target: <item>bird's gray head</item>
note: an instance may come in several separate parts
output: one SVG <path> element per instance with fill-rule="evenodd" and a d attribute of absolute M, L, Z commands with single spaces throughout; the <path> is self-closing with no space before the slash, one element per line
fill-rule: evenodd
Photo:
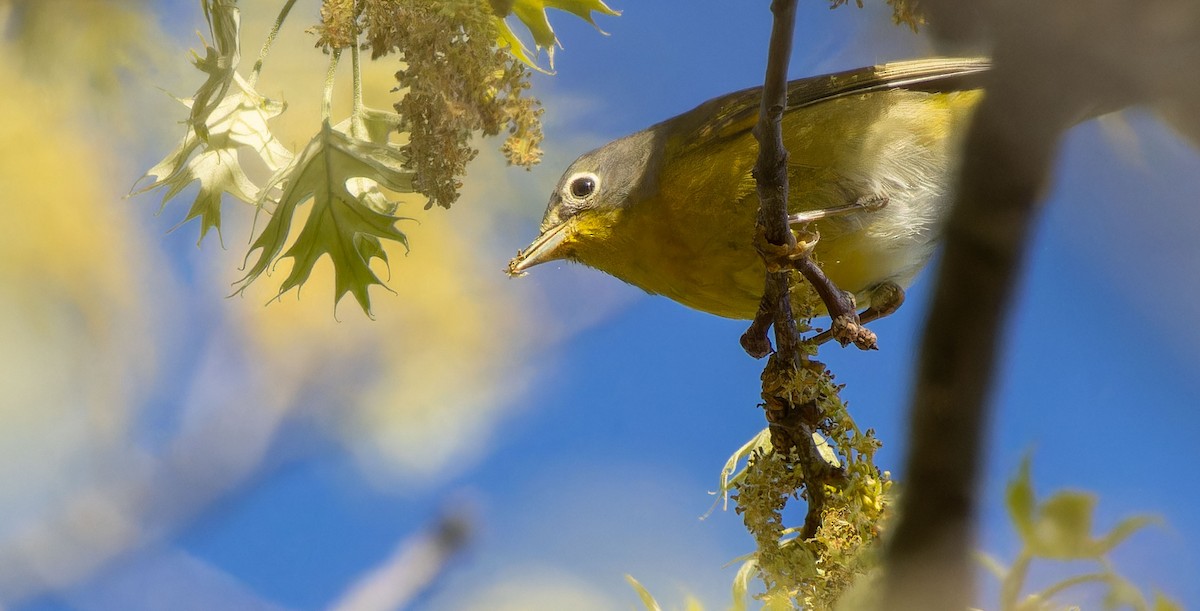
<path fill-rule="evenodd" d="M 652 128 L 619 139 L 582 155 L 571 164 L 560 178 L 550 197 L 541 227 L 543 232 L 587 210 L 621 207 L 650 196 L 658 189 L 658 173 L 657 162 L 663 146 L 657 131 Z"/>
<path fill-rule="evenodd" d="M 559 181 L 551 195 L 541 226 L 541 235 L 511 261 L 508 270 L 511 275 L 519 275 L 532 266 L 549 261 L 576 257 L 578 252 L 606 236 L 626 209 L 656 194 L 658 190 L 659 164 L 664 146 L 660 129 L 656 126 L 614 141 L 581 156 L 570 165 Z"/>

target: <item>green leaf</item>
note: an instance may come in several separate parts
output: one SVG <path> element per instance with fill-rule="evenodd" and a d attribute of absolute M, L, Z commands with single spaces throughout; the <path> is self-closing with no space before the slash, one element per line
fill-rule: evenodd
<path fill-rule="evenodd" d="M 203 0 L 202 5 L 215 46 L 206 45 L 204 58 L 192 51 L 194 66 L 209 76 L 195 93 L 188 122 L 201 138 L 207 140 L 209 136 L 207 126 L 209 117 L 225 97 L 235 80 L 237 67 L 240 62 L 240 12 L 236 5 L 236 0 Z"/>
<path fill-rule="evenodd" d="M 407 237 L 394 226 L 400 218 L 377 209 L 371 199 L 351 189 L 351 184 L 373 184 L 398 192 L 413 192 L 413 173 L 405 168 L 400 149 L 367 140 L 361 140 L 333 128 L 327 122 L 292 164 L 274 176 L 267 187 L 281 185 L 282 189 L 269 221 L 251 247 L 246 260 L 257 250 L 260 254 L 236 289 L 239 293 L 282 258 L 293 258 L 293 267 L 280 286 L 279 295 L 304 284 L 320 257 L 328 255 L 335 271 L 335 304 L 347 293 L 352 293 L 366 314 L 371 315 L 368 286 L 384 284 L 369 267 L 371 257 L 387 261 L 381 245 L 382 238 L 407 246 Z M 281 255 L 299 206 L 311 200 L 312 207 L 292 246 Z"/>
<path fill-rule="evenodd" d="M 592 16 L 593 11 L 612 16 L 619 16 L 620 12 L 609 7 L 601 0 L 543 0 L 545 6 L 565 11 L 573 14 L 599 29 Z M 534 0 L 517 0 L 516 4 Z"/>
<path fill-rule="evenodd" d="M 1137 611 L 1146 611 L 1148 606 L 1139 589 L 1129 581 L 1117 575 L 1110 573 L 1107 580 L 1109 587 L 1104 599 L 1104 605 L 1106 609 L 1128 608 Z"/>
<path fill-rule="evenodd" d="M 544 74 L 552 74 L 552 72 L 541 67 L 537 63 L 530 55 L 528 49 L 525 45 L 517 36 L 506 21 L 502 18 L 496 16 L 495 21 L 495 26 L 497 30 L 497 46 L 501 49 L 508 49 L 510 54 L 514 56 L 517 60 L 530 67 Z"/>
<path fill-rule="evenodd" d="M 601 0 L 515 0 L 510 7 L 511 12 L 500 16 L 498 43 L 501 47 L 508 47 L 516 58 L 530 66 L 541 70 L 528 56 L 525 48 L 509 27 L 503 21 L 503 17 L 511 14 L 523 23 L 530 33 L 538 50 L 546 49 L 551 70 L 553 66 L 555 46 L 561 46 L 549 22 L 546 12 L 547 7 L 569 12 L 586 21 L 599 29 L 593 18 L 593 12 L 618 17 L 621 13 L 612 9 Z"/>
<path fill-rule="evenodd" d="M 633 587 L 647 611 L 662 611 L 662 608 L 655 599 L 643 585 L 630 575 L 626 574 L 625 577 L 628 583 Z"/>
<path fill-rule="evenodd" d="M 1154 524 L 1160 521 L 1152 516 L 1134 516 L 1120 521 L 1109 533 L 1096 542 L 1097 550 L 1097 554 L 1106 554 L 1126 539 L 1135 532 L 1149 525 Z"/>
<path fill-rule="evenodd" d="M 1125 519 L 1099 540 L 1090 536 L 1096 499 L 1093 495 L 1076 492 L 1062 492 L 1053 496 L 1038 508 L 1035 530 L 1036 535 L 1033 541 L 1027 543 L 1034 553 L 1045 558 L 1064 560 L 1091 559 L 1100 559 L 1134 532 L 1156 520 L 1145 516 L 1137 516 Z"/>
<path fill-rule="evenodd" d="M 1096 501 L 1093 495 L 1075 492 L 1059 492 L 1049 499 L 1039 507 L 1034 529 L 1035 535 L 1032 541 L 1027 542 L 1036 555 L 1046 558 L 1065 560 L 1090 558 L 1096 556 L 1090 535 L 1093 513 Z"/>
<path fill-rule="evenodd" d="M 758 573 L 758 563 L 756 558 L 751 558 L 742 563 L 735 575 L 732 586 L 732 611 L 747 611 L 747 600 L 749 593 L 750 582 Z"/>
<path fill-rule="evenodd" d="M 723 508 L 727 510 L 730 493 L 736 484 L 743 479 L 747 471 L 745 464 L 739 470 L 738 465 L 759 450 L 770 451 L 770 435 L 769 428 L 764 428 L 730 456 L 721 470 L 720 475 L 718 490 L 712 494 L 719 495 L 711 508 L 706 512 L 702 518 L 707 518 L 719 503 L 724 503 Z"/>
<path fill-rule="evenodd" d="M 1152 610 L 1155 611 L 1183 611 L 1184 607 L 1180 604 L 1169 599 L 1160 593 L 1155 592 Z"/>
<path fill-rule="evenodd" d="M 1008 483 L 1006 494 L 1006 502 L 1009 514 L 1018 533 L 1028 547 L 1034 536 L 1034 511 L 1036 502 L 1031 480 L 1031 459 L 1027 454 L 1022 461 L 1017 476 Z"/>
<path fill-rule="evenodd" d="M 201 223 L 199 243 L 211 228 L 220 231 L 222 195 L 228 193 L 248 203 L 256 203 L 263 195 L 263 191 L 249 179 L 242 166 L 242 155 L 254 158 L 269 171 L 278 172 L 292 160 L 293 154 L 272 135 L 267 123 L 285 110 L 286 104 L 259 95 L 240 76 L 234 75 L 237 93 L 227 96 L 208 114 L 206 130 L 208 139 L 201 139 L 194 126 L 190 124 L 180 143 L 138 181 L 153 177 L 152 183 L 129 194 L 134 195 L 165 187 L 160 212 L 168 201 L 194 181 L 199 181 L 199 192 L 181 224 L 198 217 Z M 179 99 L 186 106 L 194 108 L 194 100 Z"/>

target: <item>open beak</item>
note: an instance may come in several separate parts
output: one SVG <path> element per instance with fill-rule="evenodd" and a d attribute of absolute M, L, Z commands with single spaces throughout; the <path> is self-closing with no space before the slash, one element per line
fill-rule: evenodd
<path fill-rule="evenodd" d="M 510 276 L 515 277 L 523 276 L 527 269 L 542 263 L 566 258 L 568 254 L 566 245 L 567 239 L 572 233 L 569 229 L 570 221 L 565 221 L 546 230 L 527 248 L 518 252 L 516 256 L 510 261 L 507 272 Z"/>

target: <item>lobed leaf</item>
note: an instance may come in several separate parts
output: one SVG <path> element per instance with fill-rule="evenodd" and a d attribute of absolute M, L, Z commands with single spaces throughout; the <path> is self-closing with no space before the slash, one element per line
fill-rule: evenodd
<path fill-rule="evenodd" d="M 546 8 L 553 8 L 573 14 L 591 24 L 599 29 L 593 17 L 593 12 L 613 16 L 619 16 L 620 12 L 613 9 L 601 0 L 514 0 L 508 8 L 509 12 L 498 15 L 497 27 L 499 31 L 498 44 L 503 48 L 508 47 L 515 57 L 527 65 L 544 72 L 536 63 L 529 58 L 527 50 L 504 20 L 509 14 L 514 16 L 526 27 L 533 39 L 537 50 L 546 50 L 551 70 L 553 67 L 555 46 L 561 46 L 549 22 L 546 12 Z"/>
<path fill-rule="evenodd" d="M 1034 512 L 1036 502 L 1031 480 L 1031 458 L 1027 455 L 1022 461 L 1018 474 L 1007 486 L 1006 495 L 1006 503 L 1010 517 L 1018 533 L 1027 546 L 1034 536 Z"/>
<path fill-rule="evenodd" d="M 225 97 L 233 84 L 237 74 L 236 69 L 240 61 L 240 13 L 235 0 L 203 0 L 202 6 L 215 46 L 205 45 L 205 56 L 201 57 L 193 51 L 193 65 L 209 76 L 195 93 L 188 122 L 201 138 L 207 140 L 209 136 L 207 125 L 209 117 Z"/>
<path fill-rule="evenodd" d="M 370 258 L 387 260 L 380 241 L 387 239 L 407 246 L 407 237 L 394 225 L 401 218 L 377 209 L 378 203 L 366 196 L 374 185 L 400 192 L 412 192 L 413 173 L 404 167 L 404 161 L 398 150 L 376 142 L 359 139 L 326 124 L 292 163 L 273 177 L 269 185 L 283 187 L 270 219 L 257 239 L 252 244 L 246 260 L 256 251 L 260 251 L 257 259 L 238 283 L 237 292 L 241 292 L 281 258 L 293 259 L 292 269 L 280 286 L 279 295 L 304 284 L 319 258 L 328 256 L 335 270 L 335 304 L 347 293 L 351 293 L 365 312 L 371 315 L 368 287 L 383 283 L 369 266 Z M 290 248 L 283 253 L 298 207 L 310 201 L 313 206 Z M 268 204 L 264 195 L 263 208 Z"/>
<path fill-rule="evenodd" d="M 662 608 L 650 592 L 631 575 L 626 574 L 625 578 L 638 595 L 642 603 L 645 607 L 647 611 L 662 611 Z"/>
<path fill-rule="evenodd" d="M 140 179 L 155 178 L 149 185 L 132 192 L 130 196 L 165 187 L 160 212 L 168 201 L 194 181 L 199 182 L 199 191 L 181 225 L 194 218 L 200 219 L 200 243 L 211 228 L 220 232 L 222 195 L 227 193 L 248 203 L 257 203 L 264 192 L 249 179 L 242 166 L 240 155 L 252 156 L 270 171 L 277 172 L 290 163 L 294 155 L 270 132 L 267 122 L 287 109 L 284 103 L 268 99 L 254 91 L 239 75 L 234 75 L 233 82 L 237 87 L 237 92 L 227 96 L 208 113 L 205 131 L 209 137 L 201 138 L 194 125 L 189 124 L 186 133 L 178 145 Z M 179 99 L 186 107 L 195 108 L 195 100 Z"/>

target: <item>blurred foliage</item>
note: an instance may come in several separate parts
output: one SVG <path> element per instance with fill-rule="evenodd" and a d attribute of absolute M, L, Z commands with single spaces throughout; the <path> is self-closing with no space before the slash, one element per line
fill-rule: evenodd
<path fill-rule="evenodd" d="M 432 485 L 471 467 L 487 450 L 498 421 L 528 385 L 527 358 L 552 340 L 543 316 L 534 334 L 530 320 L 539 310 L 531 293 L 514 294 L 494 267 L 479 265 L 479 242 L 489 235 L 500 210 L 491 208 L 458 220 L 435 214 L 420 227 L 429 244 L 405 261 L 405 279 L 422 289 L 379 305 L 384 321 L 334 321 L 324 300 L 291 300 L 268 309 L 236 300 L 210 300 L 229 284 L 224 273 L 242 258 L 218 249 L 199 263 L 166 251 L 171 243 L 146 235 L 155 224 L 117 197 L 150 140 L 159 146 L 180 134 L 161 111 L 176 103 L 152 87 L 176 72 L 143 74 L 111 62 L 144 49 L 165 58 L 177 47 L 156 25 L 164 5 L 122 0 L 0 1 L 0 49 L 9 60 L 0 69 L 0 190 L 7 198 L 0 242 L 0 489 L 0 597 L 6 608 L 49 591 L 110 581 L 109 561 L 132 557 L 133 573 L 145 554 L 156 558 L 161 540 L 198 515 L 254 487 L 253 476 L 276 468 L 269 446 L 284 425 L 310 431 L 331 435 L 374 485 L 412 489 Z M 271 132 L 288 141 L 306 100 L 294 100 L 291 116 L 267 126 L 284 105 L 257 94 L 248 73 L 230 73 L 228 91 L 210 98 L 207 141 L 191 130 L 165 162 L 181 156 L 179 185 L 210 189 L 206 181 L 223 166 L 261 175 L 261 165 L 287 166 L 294 157 Z M 272 87 L 303 88 L 299 59 L 280 40 Z M 396 127 L 364 107 L 357 129 L 369 143 Z M 201 585 L 172 589 L 171 596 L 207 608 L 244 608 L 203 603 L 211 593 Z M 36 16 L 64 22 L 35 41 L 24 30 Z M 484 182 L 503 181 L 503 163 L 489 157 L 478 165 Z M 386 96 L 394 70 L 374 68 L 367 81 Z M 352 178 L 346 190 L 378 202 L 378 188 Z M 313 284 L 334 286 L 333 266 L 317 266 Z M 266 282 L 247 291 L 255 305 L 275 296 Z M 62 65 L 45 66 L 34 56 L 53 46 Z M 163 585 L 166 568 L 154 562 L 150 583 Z M 90 47 L 55 38 L 82 35 L 87 28 Z M 270 23 L 247 7 L 247 22 Z M 344 134 L 352 130 L 348 120 L 330 128 Z M 297 226 L 316 206 L 297 210 Z M 403 254 L 402 244 L 390 245 L 393 260 Z M 63 18 L 88 14 L 90 23 Z M 128 576 L 125 562 L 112 572 Z M 279 264 L 284 276 L 294 260 Z"/>
<path fill-rule="evenodd" d="M 160 63 L 159 50 L 164 39 L 148 16 L 144 0 L 94 0 L 88 1 L 0 0 L 0 27 L 10 43 L 8 57 L 15 60 L 26 74 L 36 74 L 39 80 L 76 96 L 85 96 L 90 100 L 112 102 L 120 93 L 128 75 L 143 75 Z"/>
<path fill-rule="evenodd" d="M 324 0 L 320 23 L 309 29 L 317 46 L 330 57 L 321 124 L 299 156 L 280 143 L 269 126 L 287 105 L 258 93 L 256 85 L 263 61 L 296 0 L 285 1 L 249 75 L 241 75 L 241 21 L 237 0 L 202 0 L 211 40 L 191 62 L 206 78 L 191 98 L 179 101 L 190 108 L 184 136 L 175 149 L 145 174 L 150 183 L 134 193 L 163 189 L 164 205 L 195 181 L 200 188 L 184 220 L 199 219 L 201 241 L 211 228 L 220 232 L 223 196 L 231 195 L 271 215 L 247 253 L 248 272 L 237 287 L 240 292 L 286 257 L 296 260 L 276 295 L 305 284 L 318 260 L 327 256 L 335 271 L 334 303 L 349 292 L 370 316 L 369 286 L 384 284 L 370 263 L 388 264 L 384 240 L 408 246 L 407 236 L 396 227 L 400 194 L 415 193 L 446 209 L 457 200 L 467 165 L 479 152 L 469 144 L 475 135 L 494 136 L 506 131 L 501 149 L 510 164 L 528 168 L 541 159 L 541 102 L 524 94 L 529 87 L 529 66 L 537 67 L 503 18 L 511 13 L 530 30 L 539 48 L 555 42 L 543 9 L 560 8 L 591 22 L 591 13 L 618 14 L 600 2 L 522 0 L 504 5 L 502 13 L 483 0 Z M 399 97 L 391 113 L 362 106 L 360 49 L 370 49 L 372 61 L 395 55 Z M 353 104 L 348 117 L 334 126 L 332 106 L 335 68 L 344 50 L 351 51 Z M 257 182 L 250 168 L 265 168 L 271 177 Z M 313 210 L 302 218 L 296 212 L 310 202 Z"/>
<path fill-rule="evenodd" d="M 135 418 L 145 382 L 158 372 L 157 347 L 149 337 L 157 314 L 149 303 L 170 304 L 172 298 L 149 263 L 156 258 L 139 234 L 137 219 L 111 195 L 122 188 L 114 182 L 123 172 L 123 155 L 115 154 L 113 144 L 120 121 L 96 121 L 120 102 L 121 83 L 161 37 L 137 2 L 85 0 L 31 1 L 0 1 L 0 80 L 0 185 L 5 220 L 0 231 L 0 419 L 0 563 L 16 529 L 46 514 L 46 507 L 61 500 L 64 488 L 105 467 L 101 456 L 128 443 L 127 430 Z M 3 594 L 7 598 L 14 575 L 8 569 L 0 570 Z M 56 28 L 48 25 L 65 13 L 76 17 Z M 70 567 L 50 563 L 56 571 L 67 575 Z"/>
<path fill-rule="evenodd" d="M 1007 486 L 1006 503 L 1009 515 L 1023 546 L 1010 567 L 990 556 L 982 555 L 983 564 L 1001 581 L 1001 598 L 998 608 L 1002 611 L 1060 611 L 1079 607 L 1053 601 L 1064 591 L 1081 585 L 1096 584 L 1105 588 L 1104 604 L 1107 609 L 1131 609 L 1135 611 L 1181 611 L 1182 607 L 1158 593 L 1148 600 L 1141 591 L 1117 572 L 1108 559 L 1108 554 L 1133 533 L 1155 520 L 1140 515 L 1124 519 L 1100 537 L 1091 535 L 1096 497 L 1083 492 L 1061 491 L 1038 503 L 1032 484 L 1030 461 L 1028 457 L 1021 464 L 1018 474 Z M 1096 572 L 1077 574 L 1060 580 L 1039 591 L 1022 595 L 1035 560 L 1066 562 L 1083 562 L 1095 565 Z"/>

